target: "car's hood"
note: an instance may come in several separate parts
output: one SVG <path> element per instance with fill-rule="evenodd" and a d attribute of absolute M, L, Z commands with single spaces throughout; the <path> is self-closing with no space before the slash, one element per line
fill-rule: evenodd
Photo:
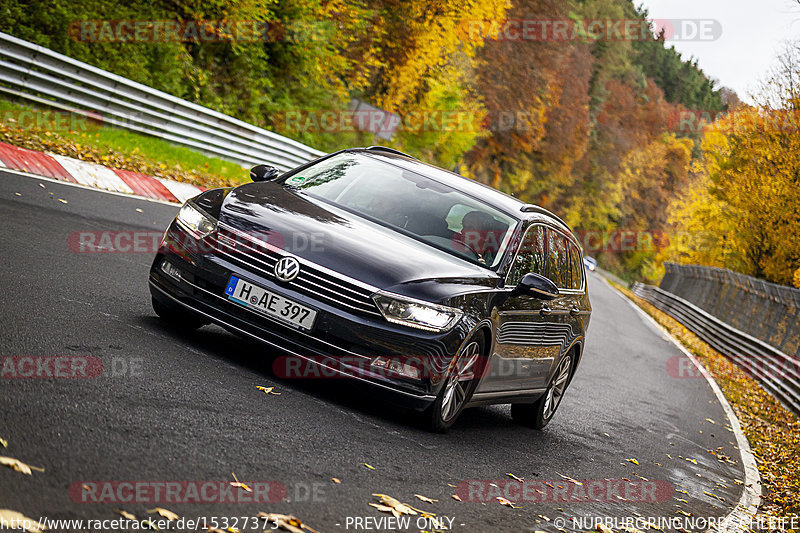
<path fill-rule="evenodd" d="M 407 236 L 327 203 L 272 182 L 246 184 L 236 188 L 225 198 L 220 215 L 220 221 L 239 230 L 259 235 L 266 235 L 269 242 L 293 254 L 382 289 L 388 289 L 408 282 L 426 280 L 454 281 L 459 280 L 472 284 L 479 280 L 486 284 L 498 278 L 494 272 L 468 262 Z"/>

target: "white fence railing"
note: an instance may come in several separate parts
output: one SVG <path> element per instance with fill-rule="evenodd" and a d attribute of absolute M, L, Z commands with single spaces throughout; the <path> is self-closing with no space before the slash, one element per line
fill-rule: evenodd
<path fill-rule="evenodd" d="M 0 92 L 36 103 L 101 119 L 103 123 L 156 137 L 234 162 L 246 167 L 261 163 L 270 164 L 282 170 L 287 170 L 321 156 L 323 152 L 269 131 L 116 75 L 45 48 L 0 32 Z"/>

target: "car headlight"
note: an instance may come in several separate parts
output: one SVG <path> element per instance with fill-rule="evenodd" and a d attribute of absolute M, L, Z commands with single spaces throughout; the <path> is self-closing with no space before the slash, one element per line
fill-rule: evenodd
<path fill-rule="evenodd" d="M 387 321 L 429 331 L 440 332 L 451 328 L 463 314 L 457 309 L 408 298 L 393 294 L 380 292 L 371 296 L 382 314 Z"/>
<path fill-rule="evenodd" d="M 181 208 L 176 219 L 179 224 L 197 239 L 201 239 L 216 230 L 217 221 L 187 202 Z"/>

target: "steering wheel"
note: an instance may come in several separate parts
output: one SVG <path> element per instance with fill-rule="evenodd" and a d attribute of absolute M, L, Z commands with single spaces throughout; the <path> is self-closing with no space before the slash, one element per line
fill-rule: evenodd
<path fill-rule="evenodd" d="M 464 245 L 470 251 L 475 255 L 478 260 L 484 259 L 483 258 L 482 254 L 478 251 L 476 249 L 473 245 L 469 243 L 464 240 L 462 235 L 462 237 L 456 238 L 455 241 L 459 243 Z"/>

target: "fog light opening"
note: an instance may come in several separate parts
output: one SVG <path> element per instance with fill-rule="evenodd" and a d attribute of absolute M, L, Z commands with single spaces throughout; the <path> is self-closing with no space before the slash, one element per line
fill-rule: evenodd
<path fill-rule="evenodd" d="M 166 260 L 162 261 L 161 270 L 169 276 L 181 282 L 183 279 L 180 269 L 179 269 Z"/>
<path fill-rule="evenodd" d="M 387 370 L 392 373 L 408 378 L 417 380 L 421 378 L 421 369 L 408 363 L 395 358 L 389 358 L 380 356 L 373 359 L 372 366 L 375 367 Z"/>

